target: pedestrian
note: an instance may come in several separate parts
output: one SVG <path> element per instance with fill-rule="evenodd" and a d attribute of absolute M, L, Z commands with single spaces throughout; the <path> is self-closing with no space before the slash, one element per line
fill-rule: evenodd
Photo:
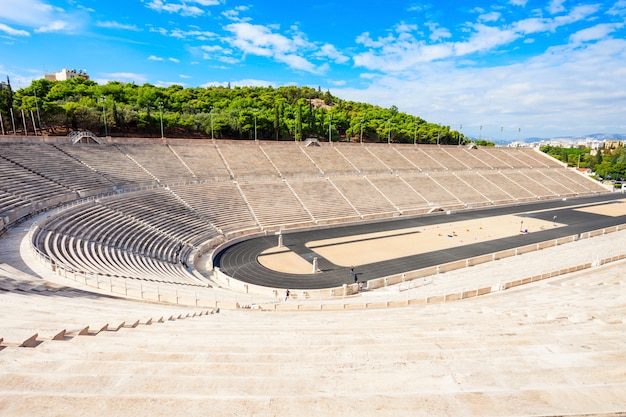
<path fill-rule="evenodd" d="M 350 276 L 354 279 L 354 283 L 357 283 L 357 278 L 358 280 L 357 276 L 354 271 L 354 267 L 352 265 L 350 268 L 349 274 L 350 272 Z"/>
<path fill-rule="evenodd" d="M 287 289 L 285 295 L 286 293 L 285 297 L 285 301 L 287 301 L 290 295 L 290 291 L 291 290 Z"/>
<path fill-rule="evenodd" d="M 363 282 L 361 281 L 359 281 L 358 286 L 359 291 L 361 292 L 363 289 Z"/>

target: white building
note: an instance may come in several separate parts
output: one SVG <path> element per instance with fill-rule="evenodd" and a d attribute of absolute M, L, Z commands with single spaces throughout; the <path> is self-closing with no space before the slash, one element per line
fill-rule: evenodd
<path fill-rule="evenodd" d="M 45 73 L 44 78 L 50 80 L 55 81 L 63 81 L 71 79 L 78 77 L 89 80 L 89 77 L 85 71 L 72 69 L 73 70 L 62 69 L 61 71 L 54 73 L 48 74 L 50 73 Z"/>

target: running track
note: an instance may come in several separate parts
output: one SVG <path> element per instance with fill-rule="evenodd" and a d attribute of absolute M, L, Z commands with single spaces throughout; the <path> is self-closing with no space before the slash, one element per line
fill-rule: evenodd
<path fill-rule="evenodd" d="M 257 285 L 278 288 L 305 289 L 318 289 L 336 287 L 354 282 L 347 267 L 337 266 L 306 248 L 305 244 L 310 241 L 396 230 L 424 226 L 474 219 L 485 218 L 487 223 L 489 217 L 504 215 L 516 215 L 536 218 L 552 222 L 557 215 L 557 222 L 567 226 L 473 244 L 357 266 L 355 268 L 359 280 L 367 280 L 450 262 L 586 232 L 626 223 L 626 214 L 614 217 L 576 211 L 573 206 L 592 205 L 602 202 L 611 202 L 626 197 L 622 194 L 614 193 L 591 197 L 575 198 L 477 210 L 456 212 L 448 215 L 443 213 L 410 218 L 402 218 L 374 223 L 368 223 L 283 234 L 283 245 L 311 262 L 314 255 L 318 257 L 320 273 L 312 274 L 292 274 L 273 271 L 258 263 L 258 256 L 265 250 L 276 246 L 279 238 L 274 235 L 249 239 L 226 248 L 215 255 L 214 264 L 226 274 L 238 280 Z"/>

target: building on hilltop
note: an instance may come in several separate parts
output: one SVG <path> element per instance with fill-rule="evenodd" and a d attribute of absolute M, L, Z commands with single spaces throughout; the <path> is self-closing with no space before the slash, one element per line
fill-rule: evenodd
<path fill-rule="evenodd" d="M 12 90 L 11 87 L 10 80 L 8 76 L 7 75 L 7 80 L 6 82 L 2 81 L 0 81 L 0 90 Z"/>
<path fill-rule="evenodd" d="M 73 70 L 62 69 L 61 71 L 54 73 L 45 73 L 44 76 L 45 79 L 55 81 L 63 81 L 75 78 L 82 78 L 88 80 L 89 77 L 85 70 L 79 70 L 71 69 Z"/>

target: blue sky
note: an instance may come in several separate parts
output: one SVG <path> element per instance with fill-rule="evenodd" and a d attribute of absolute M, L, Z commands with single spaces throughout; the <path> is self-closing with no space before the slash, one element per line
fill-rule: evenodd
<path fill-rule="evenodd" d="M 98 84 L 112 80 L 159 85 L 179 84 L 187 87 L 218 85 L 294 85 L 327 88 L 336 96 L 388 107 L 394 105 L 403 111 L 461 130 L 466 135 L 486 138 L 549 137 L 606 133 L 626 133 L 626 0 L 599 1 L 527 0 L 473 1 L 335 0 L 303 1 L 187 0 L 0 0 L 0 78 L 10 75 L 13 86 L 25 86 L 45 73 L 67 69 L 85 69 Z"/>

